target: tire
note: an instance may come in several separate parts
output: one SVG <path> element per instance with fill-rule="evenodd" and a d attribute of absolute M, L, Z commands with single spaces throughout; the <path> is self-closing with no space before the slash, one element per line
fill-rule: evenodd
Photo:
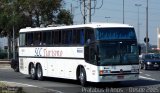
<path fill-rule="evenodd" d="M 30 73 L 29 73 L 31 78 L 31 79 L 36 80 L 36 70 L 33 64 L 31 64 L 29 72 L 30 71 Z"/>
<path fill-rule="evenodd" d="M 87 84 L 86 79 L 86 73 L 84 68 L 80 68 L 79 81 L 82 86 L 86 86 L 87 85 L 86 82 Z"/>
<path fill-rule="evenodd" d="M 36 73 L 37 79 L 42 81 L 43 79 L 43 75 L 42 66 L 39 64 L 38 64 L 36 69 Z"/>

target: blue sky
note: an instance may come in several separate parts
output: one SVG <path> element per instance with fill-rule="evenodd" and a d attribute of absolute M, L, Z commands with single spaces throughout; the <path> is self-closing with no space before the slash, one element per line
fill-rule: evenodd
<path fill-rule="evenodd" d="M 139 18 L 140 28 L 139 37 L 140 35 L 139 41 L 140 43 L 144 43 L 144 39 L 146 31 L 146 4 L 147 0 L 124 0 L 125 6 L 124 4 L 125 10 L 125 19 L 124 19 L 126 24 L 129 24 L 134 26 L 137 34 L 138 13 L 138 7 L 135 6 L 135 4 L 141 4 L 141 6 L 139 8 Z M 102 8 L 96 10 L 94 15 L 92 17 L 92 22 L 108 22 L 106 21 L 113 23 L 122 23 L 123 21 L 123 0 L 103 0 L 104 3 L 103 4 Z M 150 42 L 148 43 L 156 45 L 157 43 L 157 27 L 160 27 L 160 0 L 148 0 L 149 2 L 149 28 L 148 32 L 150 40 Z M 80 0 L 64 0 L 66 3 L 65 8 L 70 9 L 71 2 L 74 8 L 73 10 L 74 18 L 74 23 L 77 24 L 81 24 L 83 23 L 83 19 L 80 10 Z M 98 7 L 99 6 L 101 5 L 101 0 L 97 0 Z M 104 18 L 106 17 L 111 17 L 109 18 Z"/>

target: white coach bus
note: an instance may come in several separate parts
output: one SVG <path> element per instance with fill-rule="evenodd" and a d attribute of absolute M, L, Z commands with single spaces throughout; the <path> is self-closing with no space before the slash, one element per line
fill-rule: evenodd
<path fill-rule="evenodd" d="M 66 26 L 53 27 L 35 28 L 25 28 L 20 30 L 19 51 L 19 69 L 21 73 L 30 75 L 31 78 L 41 80 L 45 77 L 52 77 L 79 80 L 81 85 L 85 85 L 87 81 L 88 82 L 113 82 L 131 80 L 137 80 L 139 76 L 139 50 L 136 37 L 135 31 L 133 27 L 125 24 L 107 23 L 93 23 L 89 24 L 76 25 Z"/>

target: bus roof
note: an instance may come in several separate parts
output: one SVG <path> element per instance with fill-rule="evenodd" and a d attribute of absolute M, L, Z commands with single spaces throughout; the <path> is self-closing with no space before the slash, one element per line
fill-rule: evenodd
<path fill-rule="evenodd" d="M 134 27 L 127 24 L 113 23 L 88 23 L 90 24 L 86 24 L 74 25 L 63 26 L 49 27 L 37 27 L 35 28 L 27 27 L 20 30 L 20 34 L 21 32 L 25 32 L 40 31 L 55 30 L 64 29 L 79 28 L 87 27 L 94 28 L 105 28 L 118 27 L 122 27 L 129 28 L 127 27 L 132 28 Z"/>

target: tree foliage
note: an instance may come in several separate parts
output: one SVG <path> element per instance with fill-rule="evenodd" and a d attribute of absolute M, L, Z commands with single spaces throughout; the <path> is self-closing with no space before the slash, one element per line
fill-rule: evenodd
<path fill-rule="evenodd" d="M 0 35 L 3 36 L 10 36 L 12 35 L 13 25 L 15 29 L 15 31 L 17 34 L 20 28 L 29 27 L 38 27 L 42 24 L 46 26 L 46 25 L 57 24 L 66 24 L 68 25 L 73 24 L 73 20 L 72 16 L 70 12 L 64 9 L 63 8 L 63 0 L 0 0 Z"/>
<path fill-rule="evenodd" d="M 72 20 L 73 18 L 72 14 L 70 12 L 66 10 L 62 9 L 61 11 L 60 9 L 60 12 L 57 17 L 58 17 L 57 23 L 60 24 L 67 24 L 68 25 L 73 24 L 73 20 Z"/>

